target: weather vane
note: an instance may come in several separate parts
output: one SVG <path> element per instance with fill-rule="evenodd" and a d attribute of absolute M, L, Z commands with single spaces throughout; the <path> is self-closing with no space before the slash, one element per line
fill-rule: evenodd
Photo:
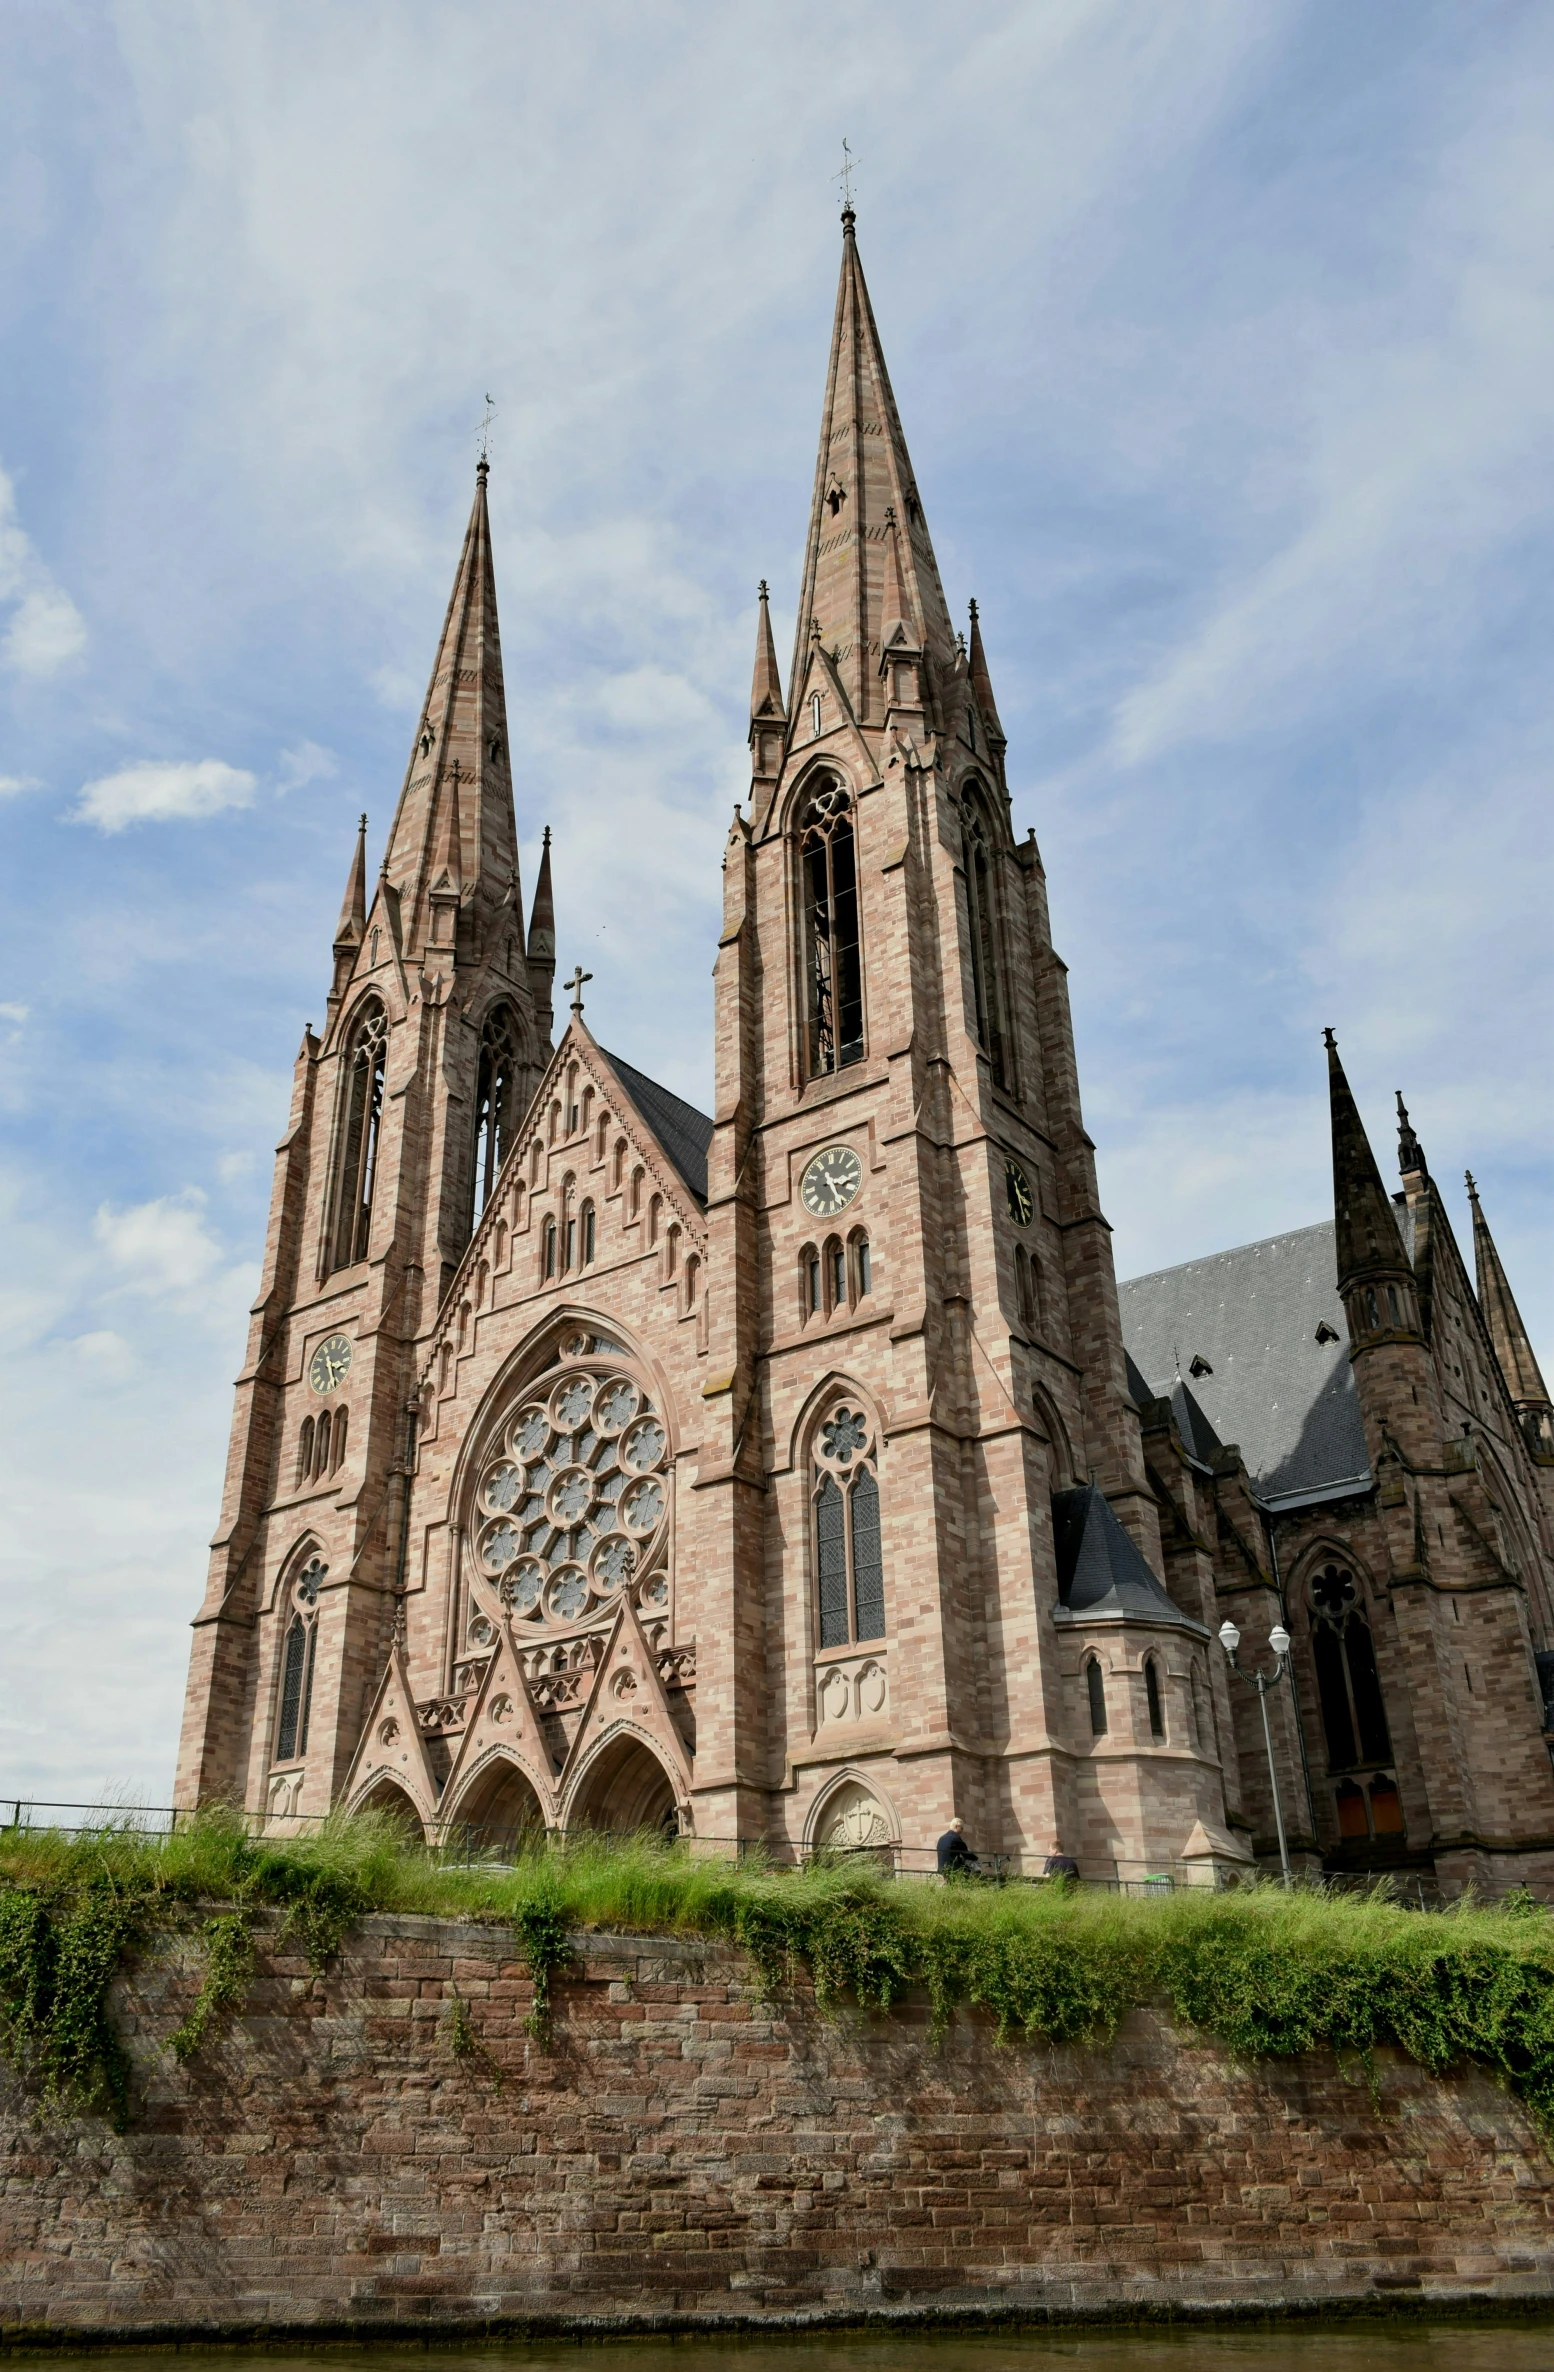
<path fill-rule="evenodd" d="M 484 399 L 484 411 L 480 433 L 479 459 L 484 464 L 488 462 L 489 454 L 489 438 L 491 426 L 498 410 L 488 392 Z"/>
<path fill-rule="evenodd" d="M 858 160 L 854 157 L 845 135 L 842 142 L 844 153 L 844 164 L 840 171 L 831 178 L 835 181 L 842 185 L 844 214 L 852 212 L 853 208 L 851 181 Z"/>

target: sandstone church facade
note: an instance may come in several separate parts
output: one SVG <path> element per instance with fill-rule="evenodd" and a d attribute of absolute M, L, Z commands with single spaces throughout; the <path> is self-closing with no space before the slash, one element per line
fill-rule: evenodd
<path fill-rule="evenodd" d="M 1037 843 L 1013 837 L 1002 732 L 977 622 L 953 628 L 847 216 L 793 665 L 783 686 L 762 589 L 750 722 L 751 784 L 725 845 L 710 1118 L 604 1051 L 575 981 L 559 1017 L 549 841 L 524 915 L 484 467 L 382 868 L 370 882 L 363 821 L 336 934 L 325 1024 L 299 1051 L 205 1601 L 195 1622 L 177 1799 L 236 1801 L 281 1824 L 342 1804 L 386 1806 L 429 1836 L 667 1825 L 715 1850 L 868 1848 L 916 1868 L 955 1812 L 980 1848 L 1028 1871 L 1063 1851 L 1094 1877 L 1212 1877 L 1274 1852 L 1274 1808 L 1258 1709 L 1216 1639 L 1229 1615 L 1256 1656 L 1281 1616 L 1293 1636 L 1289 1681 L 1270 1699 L 1282 1811 L 1297 1860 L 1416 1870 L 1440 1884 L 1554 1878 L 1554 1788 L 1542 1676 L 1554 1673 L 1554 1414 L 1481 1213 L 1475 1293 L 1412 1131 L 1389 1197 L 1333 1049 L 1334 1221 L 1119 1289 L 1081 1110 L 1063 964 L 1052 945 Z"/>

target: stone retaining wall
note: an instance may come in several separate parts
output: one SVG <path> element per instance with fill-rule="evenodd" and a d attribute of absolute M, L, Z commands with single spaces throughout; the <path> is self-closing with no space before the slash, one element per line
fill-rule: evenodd
<path fill-rule="evenodd" d="M 556 1985 L 554 2043 L 547 2053 L 521 2032 L 532 1994 L 506 1930 L 378 1916 L 362 1922 L 323 1982 L 284 1954 L 265 1957 L 245 2010 L 186 2071 L 165 2048 L 198 1983 L 198 1957 L 178 1938 L 130 1970 L 116 2004 L 135 2067 L 135 2122 L 121 2137 L 95 2121 L 43 2122 L 11 2076 L 0 2077 L 0 2327 L 43 2334 L 178 2333 L 525 2321 L 779 2319 L 968 2310 L 1048 2315 L 1554 2297 L 1554 2163 L 1525 2112 L 1480 2070 L 1437 2081 L 1394 2053 L 1379 2055 L 1379 2096 L 1326 2055 L 1238 2066 L 1152 2012 L 1131 2017 L 1111 2048 L 996 2047 L 987 2021 L 966 2015 L 935 2054 L 921 2007 L 827 2023 L 803 1995 L 768 2014 L 736 1955 L 657 1939 L 588 1937 L 574 1976 Z M 466 2006 L 476 2049 L 455 2053 L 454 1991 Z"/>

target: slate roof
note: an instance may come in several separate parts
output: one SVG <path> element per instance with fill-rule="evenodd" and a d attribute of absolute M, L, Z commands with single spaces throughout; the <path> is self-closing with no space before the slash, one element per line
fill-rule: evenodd
<path fill-rule="evenodd" d="M 1368 1487 L 1371 1477 L 1350 1362 L 1346 1320 L 1336 1286 L 1335 1226 L 1327 1221 L 1124 1282 L 1118 1288 L 1124 1339 L 1131 1362 L 1157 1396 L 1175 1396 L 1194 1359 L 1206 1360 L 1213 1372 L 1192 1377 L 1189 1399 L 1220 1442 L 1238 1444 L 1259 1497 L 1274 1504 Z M 1336 1339 L 1318 1343 L 1316 1333 L 1324 1323 Z"/>
<path fill-rule="evenodd" d="M 657 1140 L 699 1202 L 705 1207 L 708 1181 L 708 1152 L 715 1125 L 711 1118 L 605 1049 L 607 1059 Z"/>
<path fill-rule="evenodd" d="M 1202 1630 L 1201 1626 L 1174 1604 L 1098 1486 L 1084 1483 L 1053 1495 L 1052 1503 L 1060 1608 L 1076 1618 L 1091 1619 L 1099 1615 L 1144 1618 Z"/>

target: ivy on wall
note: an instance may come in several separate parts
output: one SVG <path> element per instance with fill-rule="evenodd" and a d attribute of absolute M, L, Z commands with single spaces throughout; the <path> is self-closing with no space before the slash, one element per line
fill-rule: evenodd
<path fill-rule="evenodd" d="M 109 1991 L 125 1956 L 173 1928 L 199 1937 L 204 1974 L 195 2001 L 168 2043 L 178 2059 L 193 2059 L 244 1999 L 253 1973 L 257 1915 L 279 1915 L 274 1942 L 299 1945 L 314 1973 L 323 1973 L 354 1921 L 370 1910 L 480 1919 L 507 1925 L 534 1987 L 526 2031 L 541 2048 L 550 2042 L 555 1983 L 585 1930 L 702 1936 L 744 1950 L 768 1999 L 807 1981 L 824 2012 L 851 2001 L 885 2014 L 911 1989 L 926 1993 L 936 2034 L 965 2006 L 992 2014 L 1002 2043 L 1024 2034 L 1060 2043 L 1107 2039 L 1130 2008 L 1164 1999 L 1178 2021 L 1248 2058 L 1326 2048 L 1370 2062 L 1377 2045 L 1391 2042 L 1437 2073 L 1466 2058 L 1495 2068 L 1554 2134 L 1554 1921 L 1525 1896 L 1502 1907 L 1411 1913 L 1388 1899 L 1266 1887 L 1130 1901 L 1066 1886 L 989 1888 L 887 1879 L 856 1865 L 791 1872 L 701 1858 L 658 1840 L 583 1839 L 537 1849 L 511 1868 L 446 1866 L 373 1819 L 331 1821 L 306 1840 L 256 1840 L 234 1816 L 201 1815 L 169 1840 L 121 1829 L 71 1839 L 51 1832 L 0 1831 L 0 2046 L 50 2108 L 103 2114 L 122 2127 L 131 2112 L 129 2061 L 112 2023 Z M 447 2031 L 455 2058 L 475 2048 L 467 2012 L 454 2002 Z"/>

